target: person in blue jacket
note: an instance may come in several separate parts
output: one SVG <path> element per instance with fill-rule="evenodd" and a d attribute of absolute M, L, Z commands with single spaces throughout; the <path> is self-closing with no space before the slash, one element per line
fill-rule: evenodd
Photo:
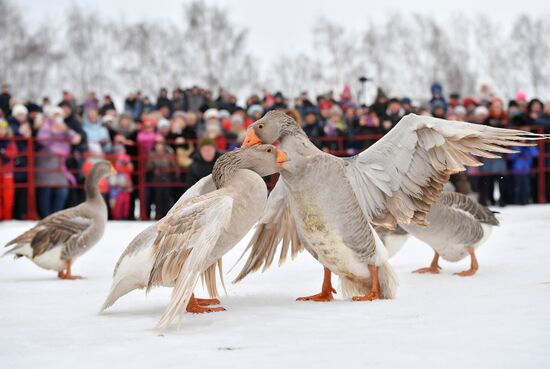
<path fill-rule="evenodd" d="M 531 177 L 530 173 L 533 163 L 533 158 L 538 157 L 539 151 L 536 146 L 530 146 L 526 147 L 522 146 L 512 147 L 517 153 L 510 154 L 509 157 L 511 160 L 513 174 L 514 194 L 514 201 L 516 204 L 525 205 L 529 203 L 529 198 L 531 194 L 531 187 L 530 183 Z"/>

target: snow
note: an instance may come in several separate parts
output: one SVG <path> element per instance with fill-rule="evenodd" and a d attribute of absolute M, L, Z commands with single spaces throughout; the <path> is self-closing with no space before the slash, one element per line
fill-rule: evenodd
<path fill-rule="evenodd" d="M 112 270 L 119 256 L 133 236 L 149 224 L 141 222 L 110 222 L 100 243 L 76 263 L 73 272 L 88 277 L 79 281 L 59 281 L 53 272 L 40 269 L 26 259 L 0 258 L 0 368 L 21 368 L 186 368 L 368 368 L 428 368 L 433 367 L 456 368 L 546 368 L 550 357 L 550 249 L 549 245 L 550 205 L 528 206 L 501 209 L 502 226 L 496 229 L 487 243 L 478 249 L 480 271 L 472 278 L 462 278 L 451 274 L 469 268 L 468 259 L 454 264 L 443 262 L 441 275 L 412 275 L 411 270 L 430 264 L 432 250 L 415 240 L 410 240 L 391 261 L 400 278 L 401 285 L 396 299 L 371 302 L 356 302 L 338 299 L 332 303 L 294 302 L 295 297 L 319 292 L 323 269 L 309 254 L 303 253 L 294 261 L 251 276 L 236 286 L 228 282 L 228 296 L 221 299 L 227 312 L 203 315 L 186 315 L 182 327 L 160 335 L 151 330 L 160 317 L 169 297 L 170 289 L 157 289 L 147 295 L 142 291 L 135 291 L 124 297 L 104 315 L 96 314 L 110 288 Z M 0 244 L 4 244 L 33 223 L 32 222 L 0 222 Z M 244 240 L 223 260 L 227 271 L 233 264 L 245 246 Z M 226 283 L 237 274 L 237 268 L 226 277 Z M 196 288 L 197 296 L 206 296 L 202 288 Z"/>

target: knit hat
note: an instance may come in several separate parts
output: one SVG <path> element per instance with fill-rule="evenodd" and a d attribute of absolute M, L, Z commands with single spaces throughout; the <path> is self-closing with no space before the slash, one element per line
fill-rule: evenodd
<path fill-rule="evenodd" d="M 212 119 L 218 119 L 219 115 L 219 114 L 218 110 L 214 108 L 207 109 L 204 113 L 203 117 L 205 121 Z"/>
<path fill-rule="evenodd" d="M 482 105 L 477 107 L 476 107 L 474 111 L 474 115 L 478 116 L 482 116 L 490 114 L 489 113 L 488 108 Z"/>
<path fill-rule="evenodd" d="M 217 147 L 216 144 L 215 140 L 214 140 L 210 138 L 204 138 L 199 141 L 199 148 L 201 148 L 205 146 L 211 146 L 215 148 Z"/>
<path fill-rule="evenodd" d="M 431 86 L 431 92 L 434 93 L 438 92 L 437 93 L 441 94 L 442 90 L 443 90 L 442 86 L 438 82 L 434 82 Z"/>
<path fill-rule="evenodd" d="M 264 114 L 264 110 L 262 106 L 258 104 L 253 104 L 255 105 L 252 105 L 248 108 L 247 113 L 248 116 L 252 116 L 256 113 Z"/>
<path fill-rule="evenodd" d="M 467 113 L 465 106 L 459 105 L 454 108 L 454 110 L 455 114 L 460 115 L 466 115 Z"/>
<path fill-rule="evenodd" d="M 15 116 L 22 114 L 26 116 L 27 116 L 28 112 L 28 110 L 24 105 L 20 104 L 16 104 L 13 108 L 12 111 L 12 115 Z"/>
<path fill-rule="evenodd" d="M 157 129 L 160 130 L 166 128 L 170 128 L 170 123 L 167 119 L 163 118 L 161 118 L 160 120 L 159 118 L 157 125 Z"/>
<path fill-rule="evenodd" d="M 230 118 L 231 115 L 230 112 L 224 109 L 220 110 L 219 110 L 218 114 L 218 118 L 221 120 L 225 119 Z"/>

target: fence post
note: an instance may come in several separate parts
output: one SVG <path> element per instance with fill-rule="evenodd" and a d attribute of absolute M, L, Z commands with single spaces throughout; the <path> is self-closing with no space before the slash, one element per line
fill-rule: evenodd
<path fill-rule="evenodd" d="M 539 152 L 538 163 L 538 187 L 538 203 L 546 203 L 546 163 L 545 140 L 539 140 L 538 143 Z"/>
<path fill-rule="evenodd" d="M 36 209 L 36 194 L 34 172 L 34 148 L 33 139 L 29 138 L 27 141 L 27 205 L 27 220 L 36 220 L 39 218 Z"/>
<path fill-rule="evenodd" d="M 145 182 L 146 164 L 144 151 L 144 147 L 138 144 L 138 183 L 139 189 L 140 211 L 140 220 L 148 220 L 147 213 L 146 204 L 145 197 L 146 199 Z"/>

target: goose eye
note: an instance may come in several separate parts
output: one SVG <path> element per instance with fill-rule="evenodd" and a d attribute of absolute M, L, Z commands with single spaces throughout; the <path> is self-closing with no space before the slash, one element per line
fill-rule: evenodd
<path fill-rule="evenodd" d="M 263 126 L 265 125 L 262 124 L 258 125 L 259 130 L 260 129 L 263 129 L 265 127 Z"/>
<path fill-rule="evenodd" d="M 271 153 L 272 151 L 271 147 L 270 149 L 269 147 L 267 150 L 268 153 Z"/>

